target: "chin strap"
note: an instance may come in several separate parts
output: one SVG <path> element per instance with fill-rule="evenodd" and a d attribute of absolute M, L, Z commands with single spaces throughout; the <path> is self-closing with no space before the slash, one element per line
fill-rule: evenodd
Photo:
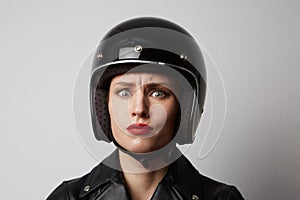
<path fill-rule="evenodd" d="M 127 150 L 117 143 L 113 137 L 113 143 L 124 153 L 125 153 L 141 163 L 142 164 L 144 168 L 148 169 L 149 167 L 149 162 L 155 158 L 160 157 L 167 163 L 169 163 L 176 159 L 180 153 L 176 147 L 176 144 L 173 142 L 171 142 L 162 148 L 153 152 L 143 153 L 134 153 Z"/>

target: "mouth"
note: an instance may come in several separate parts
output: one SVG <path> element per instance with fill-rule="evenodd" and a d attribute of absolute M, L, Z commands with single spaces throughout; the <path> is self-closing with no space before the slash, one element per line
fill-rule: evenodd
<path fill-rule="evenodd" d="M 150 126 L 146 124 L 142 123 L 134 123 L 136 124 L 132 124 L 127 127 L 127 129 L 131 134 L 136 135 L 145 135 L 147 134 L 152 130 L 154 129 Z"/>

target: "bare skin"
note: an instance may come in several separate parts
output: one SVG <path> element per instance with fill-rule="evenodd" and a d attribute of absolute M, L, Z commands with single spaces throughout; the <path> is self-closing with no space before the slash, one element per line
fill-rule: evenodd
<path fill-rule="evenodd" d="M 162 148 L 172 140 L 175 120 L 178 108 L 178 103 L 173 92 L 176 88 L 173 80 L 169 77 L 165 75 L 149 73 L 131 73 L 118 76 L 112 79 L 110 87 L 109 100 L 108 104 L 111 121 L 112 132 L 115 139 L 122 147 L 131 152 L 138 153 L 143 153 L 152 152 Z M 141 163 L 127 154 L 120 151 L 119 153 L 121 166 L 126 186 L 130 195 L 133 200 L 150 200 L 159 183 L 165 175 L 168 168 L 168 164 L 164 162 L 160 156 L 153 158 L 149 163 L 149 167 L 145 168 Z M 143 128 L 139 127 L 135 128 L 141 124 Z M 136 130 L 130 130 L 131 127 Z"/>
<path fill-rule="evenodd" d="M 123 175 L 127 189 L 132 199 L 133 200 L 147 200 L 151 199 L 152 196 L 159 183 L 163 178 L 167 172 L 168 168 L 167 166 L 163 168 L 153 171 L 145 169 L 139 162 L 135 160 L 134 161 L 130 160 L 133 158 L 129 157 L 130 161 L 128 163 L 128 155 L 124 154 L 124 153 L 120 152 L 120 158 L 122 169 L 127 168 L 130 166 L 131 171 L 134 164 L 137 171 L 140 171 L 140 173 L 124 172 L 123 170 Z"/>

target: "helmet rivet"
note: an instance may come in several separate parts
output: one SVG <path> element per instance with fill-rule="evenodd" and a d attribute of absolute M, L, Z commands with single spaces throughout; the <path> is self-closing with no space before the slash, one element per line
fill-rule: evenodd
<path fill-rule="evenodd" d="M 137 45 L 134 50 L 137 52 L 141 52 L 142 50 L 142 46 L 141 45 Z"/>
<path fill-rule="evenodd" d="M 185 60 L 183 61 L 187 60 L 187 56 L 185 54 L 181 54 L 180 57 L 180 59 Z"/>
<path fill-rule="evenodd" d="M 97 59 L 100 60 L 103 58 L 103 54 L 101 53 L 100 52 L 97 56 Z"/>

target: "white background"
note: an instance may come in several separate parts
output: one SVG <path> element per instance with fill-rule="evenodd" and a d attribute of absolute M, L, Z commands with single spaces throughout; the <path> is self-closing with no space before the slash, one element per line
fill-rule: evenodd
<path fill-rule="evenodd" d="M 195 1 L 158 0 L 146 1 L 137 0 L 123 1 L 73 1 L 3 0 L 0 3 L 0 87 L 1 94 L 0 115 L 1 122 L 0 131 L 1 135 L 0 146 L 1 163 L 0 167 L 1 187 L 0 199 L 44 199 L 63 180 L 81 176 L 98 163 L 87 152 L 79 140 L 73 119 L 72 103 L 73 89 L 77 74 L 83 61 L 107 30 L 121 21 L 137 16 L 157 16 L 169 19 L 182 25 L 204 46 L 218 66 L 224 82 L 227 94 L 227 114 L 224 128 L 221 137 L 212 152 L 204 159 L 199 159 L 194 151 L 186 152 L 194 164 L 203 174 L 218 180 L 237 186 L 246 199 L 300 199 L 300 159 L 299 155 L 300 147 L 300 93 L 300 54 L 299 1 L 263 1 L 257 0 L 237 1 Z"/>

